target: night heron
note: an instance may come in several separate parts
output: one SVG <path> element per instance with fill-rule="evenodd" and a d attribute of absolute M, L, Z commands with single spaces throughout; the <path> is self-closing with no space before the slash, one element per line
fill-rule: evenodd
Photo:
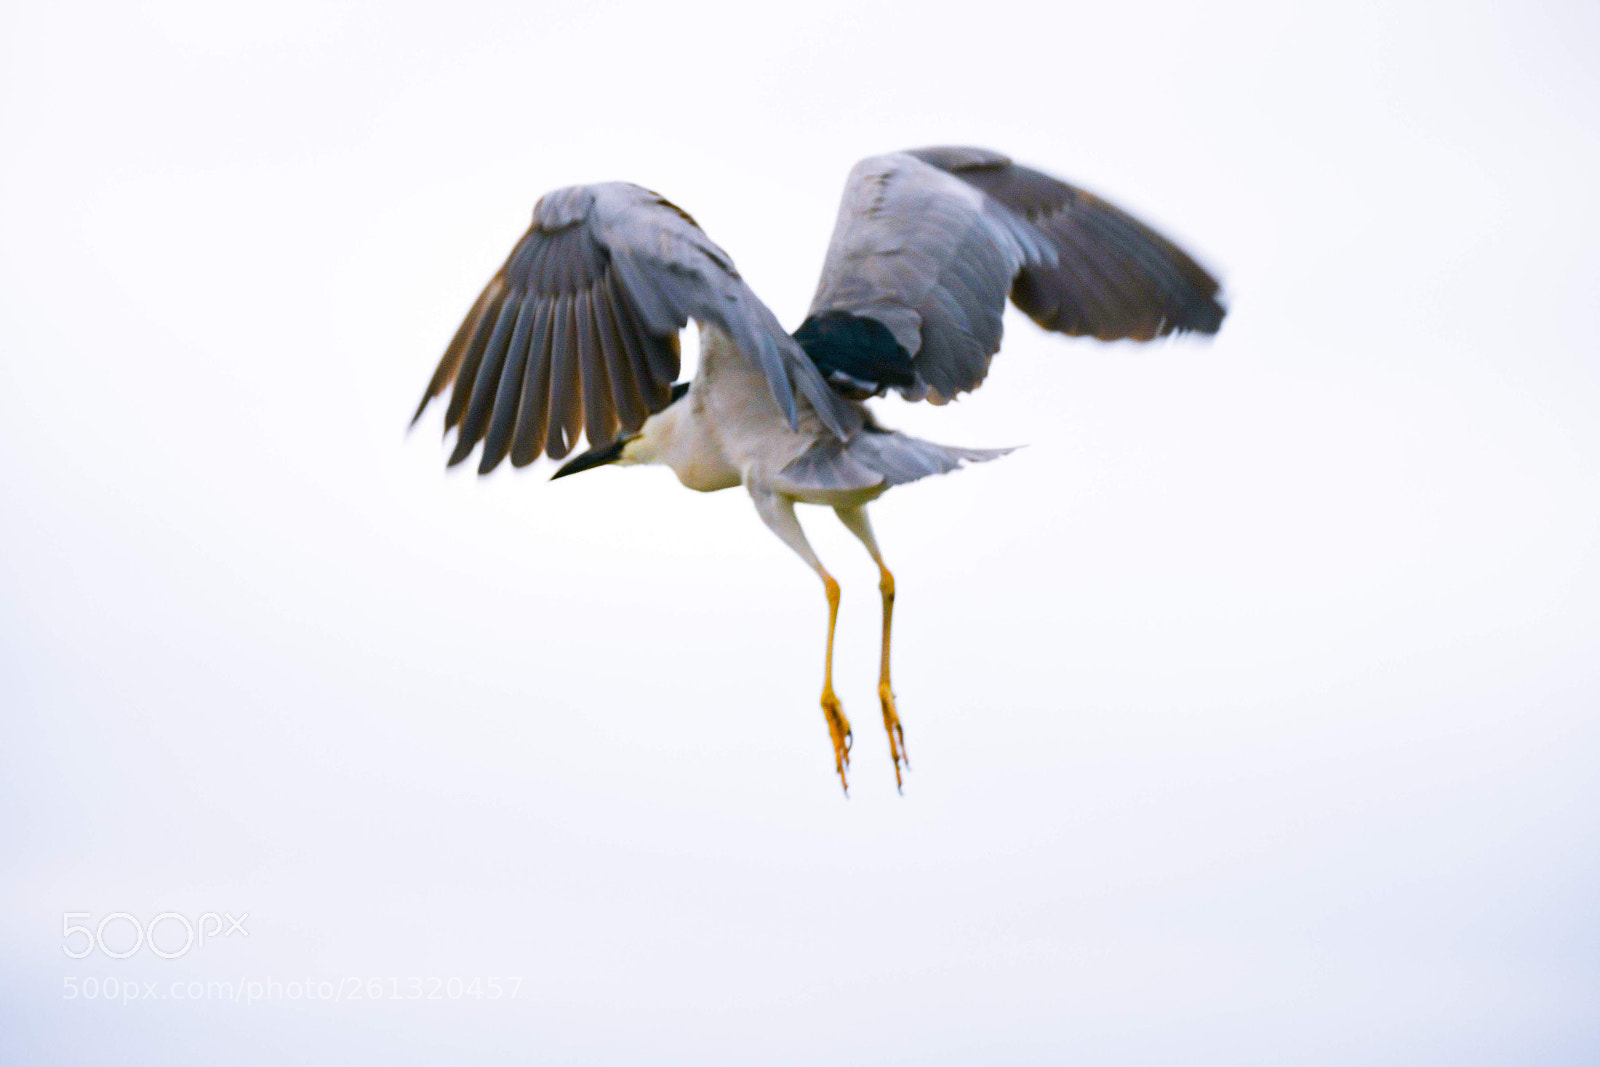
<path fill-rule="evenodd" d="M 508 456 L 516 467 L 567 456 L 582 436 L 589 447 L 554 473 L 560 477 L 612 463 L 668 465 L 686 487 L 707 492 L 744 485 L 764 522 L 818 574 L 826 591 L 828 620 L 822 706 L 845 790 L 852 735 L 830 674 L 840 588 L 812 550 L 795 515 L 796 502 L 828 506 L 863 544 L 881 572 L 882 638 L 878 692 L 898 787 L 907 756 L 889 675 L 894 586 L 864 508 L 887 489 L 1009 451 L 946 447 L 881 427 L 863 401 L 892 389 L 909 399 L 942 404 L 980 385 L 1000 344 L 1006 296 L 1044 328 L 1064 334 L 1145 341 L 1177 331 L 1217 332 L 1223 318 L 1217 282 L 1181 249 L 1121 210 L 1084 191 L 985 150 L 939 146 L 863 160 L 850 174 L 817 291 L 805 322 L 790 336 L 690 215 L 653 192 L 625 182 L 575 186 L 548 193 L 535 206 L 532 225 L 475 303 L 438 365 L 416 414 L 454 382 L 444 424 L 459 429 L 449 464 L 459 464 L 482 442 L 479 473 L 489 473 Z M 692 318 L 700 326 L 700 362 L 692 382 L 679 383 L 679 332 Z"/>

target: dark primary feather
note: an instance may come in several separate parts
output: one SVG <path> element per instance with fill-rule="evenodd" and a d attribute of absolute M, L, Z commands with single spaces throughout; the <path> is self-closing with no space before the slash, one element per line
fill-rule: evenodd
<path fill-rule="evenodd" d="M 1148 340 L 1178 331 L 1216 332 L 1224 315 L 1216 281 L 1176 245 L 1117 208 L 1084 191 L 982 149 L 943 146 L 864 159 L 850 174 L 807 326 L 837 316 L 879 324 L 909 358 L 912 384 L 865 375 L 867 383 L 891 385 L 910 399 L 945 401 L 980 385 L 1000 344 L 1007 296 L 1046 329 L 1102 339 Z M 852 387 L 849 365 L 874 363 L 863 328 L 851 336 L 801 337 L 821 366 Z"/>
<path fill-rule="evenodd" d="M 580 430 L 601 444 L 638 429 L 648 415 L 666 405 L 664 391 L 654 387 L 650 371 L 628 372 L 662 361 L 662 340 L 634 328 L 631 304 L 619 289 L 608 251 L 580 214 L 536 211 L 535 221 L 485 290 L 447 348 L 414 417 L 420 417 L 428 402 L 454 383 L 444 425 L 459 430 L 449 463 L 461 463 L 481 441 L 485 444 L 479 469 L 486 474 L 509 455 L 514 465 L 525 466 L 543 454 L 564 457 Z M 613 371 L 621 397 L 612 396 Z"/>
<path fill-rule="evenodd" d="M 453 387 L 445 415 L 445 430 L 458 429 L 450 464 L 461 463 L 483 442 L 479 471 L 486 474 L 508 456 L 517 467 L 543 456 L 564 458 L 582 437 L 600 447 L 639 429 L 648 417 L 668 405 L 681 362 L 677 333 L 691 317 L 726 330 L 743 354 L 763 370 L 780 412 L 794 425 L 798 389 L 829 428 L 842 436 L 846 420 L 818 372 L 739 277 L 730 259 L 679 209 L 650 191 L 621 182 L 559 189 L 539 201 L 532 225 L 480 296 L 443 355 L 412 421 L 446 388 Z"/>
<path fill-rule="evenodd" d="M 1213 334 L 1219 329 L 1226 310 L 1218 300 L 1219 283 L 1175 244 L 1113 205 L 1080 188 L 1015 163 L 1001 154 L 971 148 L 938 147 L 913 150 L 907 154 L 955 175 L 1031 223 L 1051 239 L 1061 252 L 1057 264 L 1026 265 L 1013 284 L 1012 299 L 1042 327 L 1067 334 L 1144 341 L 1174 332 L 1191 331 Z"/>

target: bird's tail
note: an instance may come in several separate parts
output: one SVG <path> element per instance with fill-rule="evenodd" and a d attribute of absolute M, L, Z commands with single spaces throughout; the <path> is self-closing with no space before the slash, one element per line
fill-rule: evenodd
<path fill-rule="evenodd" d="M 847 442 L 824 438 L 782 469 L 779 478 L 781 483 L 795 490 L 810 491 L 856 490 L 905 484 L 932 475 L 953 471 L 965 463 L 992 460 L 1011 452 L 1014 448 L 974 449 L 941 445 L 869 424 Z"/>
<path fill-rule="evenodd" d="M 892 430 L 869 428 L 851 440 L 848 449 L 856 461 L 882 475 L 887 485 L 902 485 L 931 475 L 947 473 L 966 463 L 991 461 L 1014 451 L 1014 447 L 987 449 L 965 448 L 941 445 Z"/>

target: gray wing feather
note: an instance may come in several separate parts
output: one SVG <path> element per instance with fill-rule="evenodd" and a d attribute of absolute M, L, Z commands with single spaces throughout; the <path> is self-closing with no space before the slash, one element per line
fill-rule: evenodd
<path fill-rule="evenodd" d="M 462 462 L 480 441 L 486 443 L 478 469 L 485 474 L 507 456 L 519 467 L 544 455 L 561 459 L 583 434 L 597 448 L 638 429 L 648 416 L 668 405 L 680 362 L 677 334 L 691 319 L 721 328 L 763 373 L 776 404 L 792 427 L 798 425 L 797 389 L 835 436 L 846 436 L 848 423 L 841 404 L 799 347 L 742 280 L 729 257 L 686 214 L 656 194 L 628 183 L 610 183 L 558 189 L 539 200 L 531 227 L 480 296 L 443 355 L 416 413 L 453 384 L 444 425 L 459 428 L 450 464 Z"/>
<path fill-rule="evenodd" d="M 1223 315 L 1216 282 L 1180 249 L 1127 214 L 1081 190 L 982 149 L 954 147 L 919 150 L 866 159 L 851 172 L 810 314 L 841 312 L 878 320 L 911 358 L 917 382 L 903 393 L 940 402 L 979 386 L 1000 343 L 1007 294 L 1043 327 L 1065 333 L 1145 340 L 1178 330 L 1216 331 Z"/>

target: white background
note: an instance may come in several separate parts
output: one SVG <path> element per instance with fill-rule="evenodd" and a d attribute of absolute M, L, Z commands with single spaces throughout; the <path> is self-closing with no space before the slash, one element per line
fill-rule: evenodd
<path fill-rule="evenodd" d="M 1600 16 L 1590 4 L 1267 4 L 807 5 L 215 3 L 9 4 L 0 16 L 0 726 L 0 1063 L 1593 1063 L 1600 1052 L 1600 596 L 1596 320 L 1600 275 Z M 550 485 L 538 470 L 445 474 L 437 409 L 408 437 L 405 421 L 453 328 L 549 187 L 619 177 L 655 187 L 694 214 L 790 326 L 804 315 L 846 170 L 862 155 L 930 142 L 989 145 L 1102 192 L 1181 240 L 1225 279 L 1232 312 L 1216 340 L 1104 346 L 1043 335 L 1017 313 L 986 388 L 948 409 L 883 404 L 885 421 L 950 444 L 1032 446 L 998 463 L 895 491 L 873 509 L 900 586 L 896 678 L 914 772 L 897 798 L 874 696 L 878 610 L 872 565 L 825 511 L 805 515 L 845 590 L 837 671 L 857 737 L 853 795 L 841 799 L 817 702 L 824 605 L 813 576 L 759 523 L 742 492 L 692 495 L 663 470 L 606 470 Z M 516 1001 L 66 1002 L 65 978 L 339 980 L 521 976 Z M 248 931 L 173 960 L 63 956 L 62 913 L 249 911 Z"/>

